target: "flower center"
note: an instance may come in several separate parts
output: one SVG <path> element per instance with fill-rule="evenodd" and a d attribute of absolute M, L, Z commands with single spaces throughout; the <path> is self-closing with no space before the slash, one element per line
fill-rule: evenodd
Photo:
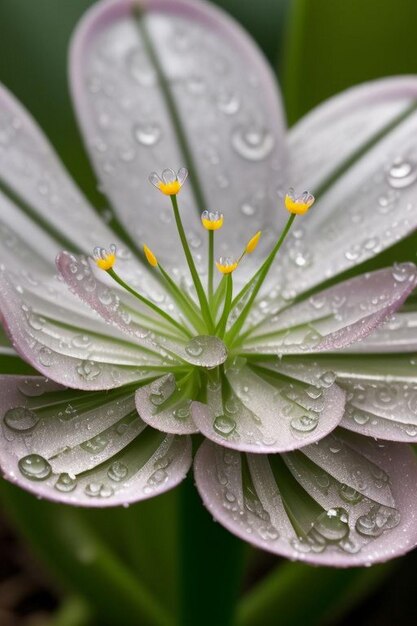
<path fill-rule="evenodd" d="M 181 312 L 184 320 L 182 324 L 154 303 L 128 285 L 114 270 L 116 259 L 116 247 L 112 244 L 108 250 L 99 247 L 94 250 L 94 259 L 98 267 L 107 272 L 118 284 L 171 325 L 179 336 L 190 338 L 197 334 L 214 335 L 223 340 L 230 350 L 239 341 L 239 337 L 258 294 L 297 215 L 305 214 L 314 202 L 314 196 L 307 191 L 297 196 L 291 188 L 285 197 L 284 204 L 290 215 L 277 241 L 260 267 L 237 294 L 233 294 L 233 274 L 247 254 L 252 254 L 257 247 L 261 236 L 260 230 L 250 239 L 239 257 L 221 257 L 214 262 L 214 233 L 224 225 L 224 215 L 218 211 L 204 210 L 201 216 L 201 224 L 208 234 L 208 260 L 207 283 L 205 288 L 196 267 L 182 223 L 177 197 L 189 173 L 182 167 L 177 174 L 172 170 L 165 170 L 160 177 L 155 171 L 149 177 L 150 182 L 165 195 L 170 197 L 176 225 L 179 236 L 198 300 L 198 305 L 192 297 L 180 289 L 149 247 L 144 245 L 144 254 L 150 266 L 159 272 L 162 281 Z M 214 288 L 214 266 L 219 271 L 222 277 L 216 288 Z M 231 322 L 231 314 L 239 305 L 239 311 Z"/>

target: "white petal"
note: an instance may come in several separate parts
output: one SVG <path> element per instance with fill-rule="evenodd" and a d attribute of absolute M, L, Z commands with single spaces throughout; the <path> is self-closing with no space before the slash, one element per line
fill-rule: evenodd
<path fill-rule="evenodd" d="M 5 478 L 40 497 L 78 506 L 99 507 L 125 505 L 155 496 L 177 485 L 185 476 L 191 464 L 191 443 L 188 437 L 175 437 L 150 429 L 137 415 L 134 402 L 134 389 L 130 388 L 103 393 L 91 393 L 67 390 L 40 377 L 20 377 L 2 376 L 0 380 L 1 395 L 0 450 L 0 464 Z"/>
<path fill-rule="evenodd" d="M 304 384 L 295 378 L 286 375 L 285 364 L 278 375 L 277 370 L 245 366 L 244 359 L 241 363 L 237 360 L 226 369 L 226 380 L 222 380 L 218 385 L 209 385 L 207 391 L 207 405 L 197 401 L 192 404 L 193 420 L 206 437 L 225 447 L 257 453 L 281 452 L 296 449 L 318 440 L 333 430 L 339 423 L 344 411 L 345 394 L 337 385 L 325 384 L 319 377 L 309 385 Z"/>
<path fill-rule="evenodd" d="M 197 486 L 205 504 L 215 519 L 236 535 L 260 548 L 285 557 L 320 565 L 343 567 L 366 565 L 385 561 L 411 550 L 417 543 L 415 504 L 417 484 L 417 462 L 411 448 L 403 444 L 377 443 L 355 435 L 340 432 L 337 437 L 324 438 L 327 449 L 319 459 L 319 466 L 310 459 L 318 444 L 313 444 L 301 450 L 280 455 L 252 455 L 226 449 L 211 442 L 204 442 L 197 453 L 194 467 Z"/>
<path fill-rule="evenodd" d="M 183 255 L 177 243 L 169 199 L 156 191 L 148 182 L 149 172 L 170 167 L 176 171 L 184 164 L 191 172 L 179 198 L 193 250 L 201 256 L 204 238 L 198 212 L 211 207 L 225 212 L 225 227 L 217 239 L 242 247 L 253 233 L 268 224 L 277 229 L 280 218 L 276 213 L 277 188 L 281 188 L 284 162 L 283 119 L 274 79 L 264 60 L 246 34 L 223 13 L 208 4 L 187 2 L 183 0 L 150 0 L 143 4 L 143 18 L 133 18 L 134 0 L 124 2 L 99 3 L 83 18 L 74 38 L 71 57 L 71 78 L 73 97 L 87 146 L 99 177 L 126 227 L 135 239 L 146 241 L 162 260 L 177 266 L 183 262 Z M 171 111 L 173 102 L 183 126 L 194 165 L 190 163 L 177 136 L 176 123 Z M 158 72 L 149 52 L 148 37 L 159 61 L 169 96 L 160 87 Z M 200 198 L 193 199 L 193 185 L 201 188 Z"/>
<path fill-rule="evenodd" d="M 417 128 L 417 112 L 414 111 L 363 154 L 324 194 L 320 194 L 313 208 L 299 223 L 297 237 L 288 239 L 285 256 L 289 254 L 289 260 L 284 260 L 284 279 L 289 289 L 299 293 L 368 259 L 412 232 L 417 227 L 417 214 L 415 200 L 417 185 L 417 154 L 415 143 Z M 417 102 L 417 79 L 413 77 L 399 77 L 366 84 L 349 90 L 318 107 L 290 131 L 291 168 L 289 182 L 297 187 L 308 188 L 314 193 L 346 162 L 372 138 Z"/>

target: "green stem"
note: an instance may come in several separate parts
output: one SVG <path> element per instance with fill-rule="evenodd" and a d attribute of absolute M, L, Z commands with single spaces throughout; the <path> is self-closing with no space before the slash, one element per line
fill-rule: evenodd
<path fill-rule="evenodd" d="M 276 256 L 282 245 L 294 221 L 296 214 L 291 214 L 278 240 L 270 254 L 263 264 L 260 269 L 251 280 L 250 282 L 254 281 L 257 276 L 256 282 L 251 294 L 240 315 L 228 333 L 226 338 L 229 344 L 232 342 L 241 329 L 249 313 L 253 303 L 274 261 Z"/>
<path fill-rule="evenodd" d="M 191 253 L 186 236 L 180 215 L 177 198 L 176 194 L 170 196 L 173 208 L 177 228 L 183 248 L 189 269 L 193 279 L 203 316 L 210 332 L 214 331 L 211 315 L 206 296 Z"/>
<path fill-rule="evenodd" d="M 225 294 L 226 282 L 226 277 L 227 276 L 223 275 L 214 293 L 212 307 L 214 319 L 216 319 L 219 308 Z M 232 302 L 232 309 L 233 307 L 233 300 Z"/>
<path fill-rule="evenodd" d="M 231 308 L 233 288 L 233 284 L 232 273 L 226 275 L 226 292 L 225 296 L 224 307 L 222 315 L 218 325 L 216 329 L 216 333 L 220 338 L 224 337 L 227 322 Z"/>
<path fill-rule="evenodd" d="M 208 234 L 208 298 L 210 306 L 211 306 L 213 298 L 213 281 L 214 259 L 214 231 L 209 229 Z"/>
<path fill-rule="evenodd" d="M 202 505 L 192 480 L 190 476 L 181 484 L 181 509 L 180 536 L 181 558 L 181 579 L 182 584 L 180 626 L 232 626 L 236 602 L 241 580 L 245 544 L 218 524 L 214 522 L 211 515 Z"/>
<path fill-rule="evenodd" d="M 137 292 L 121 279 L 115 271 L 112 268 L 106 271 L 118 284 L 132 295 L 146 306 L 152 309 L 152 310 L 178 329 L 181 333 L 186 335 L 188 337 L 192 336 L 190 332 L 178 322 L 175 320 L 168 314 L 146 298 Z"/>
<path fill-rule="evenodd" d="M 171 294 L 184 313 L 197 331 L 204 334 L 206 330 L 204 324 L 199 315 L 199 311 L 195 305 L 178 287 L 173 280 L 162 266 L 158 263 L 158 267 L 163 278 Z"/>

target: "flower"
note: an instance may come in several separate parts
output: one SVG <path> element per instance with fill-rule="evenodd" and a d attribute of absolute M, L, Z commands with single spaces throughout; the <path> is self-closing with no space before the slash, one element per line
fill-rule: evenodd
<path fill-rule="evenodd" d="M 297 214 L 301 215 L 306 213 L 311 207 L 315 200 L 314 196 L 310 193 L 308 191 L 304 191 L 302 194 L 297 196 L 293 188 L 291 188 L 288 192 L 285 197 L 285 207 L 290 213 Z"/>
<path fill-rule="evenodd" d="M 116 247 L 113 243 L 107 251 L 105 248 L 96 247 L 94 250 L 93 257 L 95 261 L 97 266 L 101 269 L 106 270 L 112 269 L 116 261 Z"/>
<path fill-rule="evenodd" d="M 229 257 L 220 257 L 216 264 L 217 269 L 223 274 L 230 274 L 235 271 L 238 266 L 238 261 L 236 261 Z"/>
<path fill-rule="evenodd" d="M 201 215 L 201 221 L 204 228 L 208 230 L 218 230 L 223 226 L 224 218 L 223 214 L 218 211 L 210 211 L 204 210 Z"/>
<path fill-rule="evenodd" d="M 160 177 L 156 172 L 152 172 L 149 176 L 149 181 L 164 194 L 170 196 L 177 195 L 181 189 L 188 175 L 186 168 L 181 168 L 176 175 L 172 169 L 165 169 Z"/>
<path fill-rule="evenodd" d="M 416 268 L 409 262 L 359 275 L 359 266 L 413 231 L 417 226 L 415 144 L 417 80 L 409 77 L 385 80 L 355 88 L 318 107 L 285 135 L 278 96 L 263 59 L 242 33 L 211 5 L 172 0 L 167 4 L 148 0 L 145 11 L 158 11 L 158 25 L 144 47 L 141 28 L 127 28 L 131 3 L 97 2 L 77 29 L 71 52 L 71 83 L 77 113 L 95 168 L 127 237 L 116 238 L 72 182 L 33 120 L 4 88 L 0 91 L 0 183 L 2 194 L 0 304 L 2 319 L 16 351 L 39 371 L 39 376 L 2 376 L 0 462 L 3 476 L 41 497 L 84 506 L 121 505 L 151 497 L 179 484 L 193 463 L 197 487 L 212 515 L 233 533 L 273 553 L 325 565 L 354 566 L 382 561 L 407 551 L 417 543 L 416 499 L 417 464 L 410 444 L 417 440 L 417 408 L 413 352 L 416 348 L 414 299 L 400 309 L 416 284 Z M 248 254 L 235 273 L 213 278 L 213 254 L 240 247 L 245 240 Z M 185 180 L 184 169 L 150 177 L 162 195 L 149 192 L 145 173 L 160 162 L 191 165 L 190 180 L 178 202 L 177 195 Z M 222 231 L 207 231 L 207 257 L 200 216 L 206 206 L 226 207 Z M 315 191 L 317 208 L 301 217 L 290 211 L 311 205 L 311 196 L 284 195 L 289 183 Z M 114 240 L 117 246 L 117 273 L 111 251 L 89 256 L 97 243 Z M 158 69 L 144 53 L 150 44 L 161 53 Z M 191 437 L 198 432 L 205 437 L 192 460 Z M 263 247 L 254 245 L 253 232 L 264 232 Z M 199 89 L 189 89 L 187 80 L 199 76 Z M 53 258 L 64 246 L 71 251 L 58 254 L 56 279 Z M 137 250 L 128 249 L 126 239 L 137 243 Z M 356 275 L 343 281 L 347 269 Z M 234 108 L 224 106 L 233 97 Z"/>

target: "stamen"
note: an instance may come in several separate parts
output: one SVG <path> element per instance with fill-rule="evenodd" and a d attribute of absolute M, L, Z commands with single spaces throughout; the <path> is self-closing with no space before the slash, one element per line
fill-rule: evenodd
<path fill-rule="evenodd" d="M 188 175 L 188 172 L 186 168 L 180 168 L 176 174 L 173 169 L 165 169 L 159 177 L 158 172 L 152 172 L 149 176 L 149 181 L 164 194 L 170 196 L 177 195 L 181 189 Z"/>
<path fill-rule="evenodd" d="M 239 262 L 240 261 L 234 260 L 230 257 L 220 257 L 218 261 L 216 261 L 216 266 L 219 271 L 223 274 L 230 274 L 234 272 L 238 266 Z"/>
<path fill-rule="evenodd" d="M 109 247 L 109 250 L 99 247 L 94 248 L 93 257 L 96 264 L 99 268 L 106 271 L 112 268 L 116 261 L 116 251 L 117 249 L 115 244 L 111 244 Z"/>
<path fill-rule="evenodd" d="M 296 198 L 292 189 L 290 189 L 285 198 L 284 203 L 287 209 L 291 214 L 277 242 L 269 255 L 261 267 L 236 297 L 232 304 L 232 306 L 240 300 L 248 291 L 254 285 L 252 292 L 240 315 L 229 332 L 227 338 L 229 342 L 233 341 L 241 329 L 249 313 L 253 303 L 286 237 L 295 219 L 296 215 L 304 213 L 310 208 L 314 201 L 314 196 L 308 192 L 304 192 L 300 197 Z M 297 207 L 297 210 L 293 210 L 293 205 Z"/>
<path fill-rule="evenodd" d="M 112 245 L 109 252 L 102 248 L 95 248 L 93 255 L 96 264 L 108 274 L 115 282 L 141 302 L 167 321 L 174 326 L 184 335 L 188 337 L 192 336 L 188 329 L 179 323 L 163 310 L 144 296 L 136 291 L 126 283 L 123 280 L 114 270 L 113 267 L 116 254 L 116 246 Z"/>
<path fill-rule="evenodd" d="M 233 268 L 228 271 L 224 271 L 219 268 L 219 264 L 215 263 L 220 271 L 225 274 L 226 285 L 226 289 L 223 312 L 219 322 L 216 328 L 216 333 L 219 338 L 223 339 L 226 329 L 227 323 L 231 309 L 233 290 L 233 282 L 232 273 L 236 268 L 238 264 L 237 262 L 234 263 L 229 260 L 231 259 L 225 259 L 226 262 L 231 262 L 228 264 L 220 266 L 223 267 Z"/>
<path fill-rule="evenodd" d="M 178 305 L 198 332 L 202 334 L 206 331 L 204 324 L 200 316 L 200 311 L 192 299 L 187 296 L 187 294 L 181 291 L 163 267 L 159 263 L 156 257 L 148 246 L 144 245 L 144 252 L 147 260 L 152 267 L 158 267 L 159 270 L 165 282 L 167 288 Z"/>
<path fill-rule="evenodd" d="M 224 218 L 223 214 L 218 211 L 209 211 L 205 210 L 201 215 L 202 226 L 208 231 L 208 298 L 210 306 L 212 305 L 213 293 L 213 280 L 214 258 L 214 230 L 220 229 L 223 225 Z"/>
<path fill-rule="evenodd" d="M 179 191 L 170 193 L 164 191 L 163 185 L 170 185 L 176 174 L 171 170 L 164 170 L 162 175 L 164 179 L 163 182 L 155 172 L 150 175 L 149 179 L 151 183 L 165 193 L 170 196 L 177 228 L 187 262 L 194 284 L 200 304 L 202 315 L 210 333 L 214 332 L 214 326 L 206 295 L 196 268 L 193 257 L 190 250 L 185 232 L 181 219 L 176 195 Z M 181 187 L 185 181 L 188 174 L 186 168 L 181 168 L 176 176 L 176 180 Z"/>
<path fill-rule="evenodd" d="M 290 188 L 287 193 L 284 200 L 285 206 L 288 211 L 293 214 L 297 214 L 301 215 L 306 213 L 311 207 L 315 200 L 314 196 L 309 192 L 305 191 L 301 194 L 297 196 L 293 188 Z"/>

